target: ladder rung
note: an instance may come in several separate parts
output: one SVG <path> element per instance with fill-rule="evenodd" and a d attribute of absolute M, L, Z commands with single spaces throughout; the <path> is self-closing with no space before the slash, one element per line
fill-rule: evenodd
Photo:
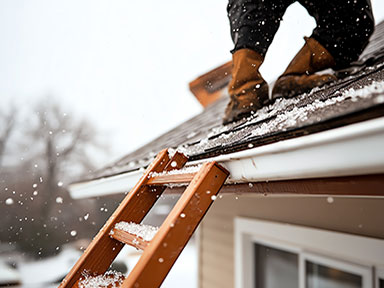
<path fill-rule="evenodd" d="M 148 180 L 147 185 L 153 185 L 151 186 L 170 184 L 178 184 L 187 183 L 191 182 L 191 181 L 196 174 L 197 173 L 185 173 L 183 174 L 166 174 L 155 176 L 152 177 Z"/>
<path fill-rule="evenodd" d="M 121 242 L 129 245 L 141 250 L 143 250 L 149 245 L 150 241 L 146 241 L 136 235 L 135 235 L 123 230 L 114 228 L 112 233 L 110 233 L 110 236 L 115 239 Z"/>

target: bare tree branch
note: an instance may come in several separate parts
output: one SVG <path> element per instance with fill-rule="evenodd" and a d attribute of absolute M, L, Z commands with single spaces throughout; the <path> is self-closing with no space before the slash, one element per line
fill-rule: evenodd
<path fill-rule="evenodd" d="M 0 113 L 0 128 L 1 126 L 0 133 L 0 167 L 2 167 L 2 163 L 5 151 L 6 145 L 9 141 L 9 139 L 13 131 L 15 124 L 16 115 L 15 110 L 13 107 L 8 113 L 1 113 L 1 110 Z"/>

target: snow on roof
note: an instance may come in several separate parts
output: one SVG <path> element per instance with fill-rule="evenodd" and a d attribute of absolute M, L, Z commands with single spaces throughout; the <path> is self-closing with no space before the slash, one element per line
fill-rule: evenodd
<path fill-rule="evenodd" d="M 369 84 L 358 89 L 352 88 L 334 93 L 332 97 L 324 99 L 316 99 L 312 102 L 307 102 L 302 105 L 295 105 L 301 103 L 304 99 L 312 96 L 317 90 L 309 94 L 305 94 L 293 99 L 279 99 L 273 104 L 264 108 L 258 113 L 256 117 L 251 117 L 242 129 L 243 133 L 239 133 L 239 130 L 223 130 L 207 136 L 194 145 L 184 147 L 184 146 L 179 147 L 178 150 L 188 155 L 192 154 L 203 154 L 204 152 L 217 147 L 226 145 L 229 141 L 232 143 L 237 140 L 250 139 L 248 146 L 250 149 L 256 145 L 251 139 L 261 137 L 282 131 L 287 131 L 319 122 L 319 116 L 323 122 L 335 115 L 332 114 L 343 115 L 355 103 L 359 103 L 359 108 L 368 107 L 377 104 L 384 104 L 384 80 L 379 81 L 373 81 Z M 290 105 L 291 109 L 287 109 Z"/>

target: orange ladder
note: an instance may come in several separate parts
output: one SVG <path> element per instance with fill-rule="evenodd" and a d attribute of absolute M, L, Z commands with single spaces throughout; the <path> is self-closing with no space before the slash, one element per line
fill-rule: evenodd
<path fill-rule="evenodd" d="M 141 257 L 133 269 L 123 281 L 120 287 L 140 287 L 151 288 L 160 286 L 200 222 L 213 202 L 228 176 L 229 172 L 221 166 L 215 162 L 204 163 L 197 173 L 181 174 L 166 173 L 172 170 L 182 168 L 188 159 L 183 154 L 176 152 L 171 159 L 166 149 L 159 153 L 152 163 L 148 167 L 139 181 L 123 200 L 119 206 L 93 240 L 80 258 L 62 282 L 58 288 L 78 287 L 83 273 L 93 273 L 90 275 L 101 275 L 106 272 L 125 244 L 130 245 L 143 250 Z M 115 227 L 117 223 L 124 221 L 139 224 L 147 214 L 166 188 L 166 184 L 191 182 L 190 183 L 151 241 L 147 241 L 137 235 Z"/>

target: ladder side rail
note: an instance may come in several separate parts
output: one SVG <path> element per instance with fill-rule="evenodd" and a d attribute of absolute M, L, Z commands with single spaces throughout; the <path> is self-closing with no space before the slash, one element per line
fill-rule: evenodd
<path fill-rule="evenodd" d="M 124 281 L 121 287 L 159 287 L 165 278 L 200 222 L 215 199 L 216 195 L 224 184 L 229 174 L 230 173 L 215 162 L 211 162 L 203 165 L 181 197 L 143 253 L 135 267 Z"/>

